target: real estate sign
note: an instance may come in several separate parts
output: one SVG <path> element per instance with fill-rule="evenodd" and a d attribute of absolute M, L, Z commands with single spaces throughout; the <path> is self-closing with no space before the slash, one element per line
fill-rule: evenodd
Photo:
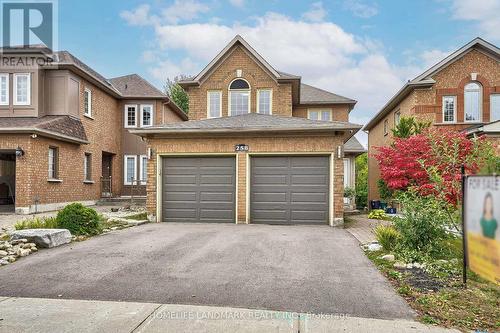
<path fill-rule="evenodd" d="M 485 278 L 500 285 L 500 176 L 468 176 L 465 181 L 464 216 L 464 228 L 466 240 L 466 249 L 468 266 L 472 271 Z"/>

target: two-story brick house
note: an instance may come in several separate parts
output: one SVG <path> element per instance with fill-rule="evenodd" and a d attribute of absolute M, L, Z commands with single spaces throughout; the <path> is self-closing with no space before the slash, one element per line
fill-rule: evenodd
<path fill-rule="evenodd" d="M 277 71 L 240 36 L 236 36 L 195 78 L 180 82 L 189 95 L 189 121 L 129 131 L 145 138 L 151 153 L 148 165 L 147 208 L 158 221 L 254 223 L 322 223 L 335 225 L 343 222 L 344 157 L 343 153 L 344 143 L 351 139 L 352 154 L 359 154 L 364 149 L 352 137 L 362 127 L 347 121 L 356 101 L 301 83 L 301 77 Z"/>
<path fill-rule="evenodd" d="M 128 128 L 145 127 L 159 124 L 187 120 L 186 115 L 162 93 L 136 74 L 108 80 L 68 52 L 62 51 L 53 53 L 41 47 L 5 48 L 1 50 L 0 77 L 0 202 L 2 210 L 13 209 L 20 213 L 51 210 L 58 208 L 69 202 L 79 201 L 90 205 L 103 196 L 117 196 L 131 194 L 131 184 L 136 183 L 134 195 L 145 195 L 146 147 L 140 138 L 128 133 Z"/>
<path fill-rule="evenodd" d="M 441 61 L 414 79 L 406 83 L 368 123 L 362 129 L 368 132 L 369 174 L 368 178 L 369 194 L 369 200 L 379 200 L 378 181 L 380 177 L 378 163 L 372 155 L 377 152 L 374 147 L 389 145 L 392 141 L 392 130 L 402 116 L 412 116 L 430 121 L 436 127 L 487 135 L 497 148 L 500 143 L 498 123 L 500 119 L 500 48 L 480 38 L 476 38 Z"/>

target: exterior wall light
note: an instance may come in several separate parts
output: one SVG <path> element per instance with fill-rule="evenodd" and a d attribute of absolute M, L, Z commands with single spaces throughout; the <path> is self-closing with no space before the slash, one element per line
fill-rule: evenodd
<path fill-rule="evenodd" d="M 18 146 L 15 151 L 15 153 L 16 157 L 20 158 L 21 157 L 25 154 L 23 150 Z"/>

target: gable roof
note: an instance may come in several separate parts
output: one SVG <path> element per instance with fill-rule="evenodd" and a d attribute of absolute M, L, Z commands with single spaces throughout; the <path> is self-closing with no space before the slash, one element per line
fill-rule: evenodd
<path fill-rule="evenodd" d="M 349 153 L 363 153 L 367 151 L 361 143 L 353 136 L 344 144 L 344 152 Z"/>
<path fill-rule="evenodd" d="M 301 83 L 300 90 L 300 104 L 355 104 L 356 102 L 355 100 L 332 93 L 319 88 L 314 87 L 307 84 Z"/>
<path fill-rule="evenodd" d="M 165 98 L 168 96 L 162 92 L 148 82 L 136 73 L 128 75 L 112 78 L 109 79 L 110 83 L 118 90 L 123 97 L 134 98 L 150 98 L 152 97 Z"/>
<path fill-rule="evenodd" d="M 368 131 L 372 128 L 388 113 L 412 91 L 416 88 L 422 88 L 431 87 L 436 81 L 431 77 L 436 73 L 459 59 L 474 48 L 497 59 L 500 61 L 500 49 L 496 46 L 488 42 L 481 38 L 477 37 L 442 60 L 412 80 L 409 80 L 381 109 L 363 128 L 364 131 Z"/>
<path fill-rule="evenodd" d="M 279 116 L 275 115 L 267 115 L 255 113 L 250 113 L 242 115 L 198 120 L 192 120 L 185 122 L 171 123 L 139 129 L 129 129 L 130 133 L 136 134 L 144 136 L 150 134 L 167 134 L 198 133 L 228 133 L 232 132 L 239 133 L 257 132 L 261 133 L 267 131 L 271 132 L 286 131 L 347 131 L 351 130 L 356 131 L 360 129 L 361 125 L 354 124 L 346 122 L 332 121 L 317 121 L 304 118 Z"/>

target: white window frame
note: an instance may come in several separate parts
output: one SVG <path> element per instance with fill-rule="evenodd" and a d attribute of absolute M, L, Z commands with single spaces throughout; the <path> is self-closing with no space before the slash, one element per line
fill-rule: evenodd
<path fill-rule="evenodd" d="M 154 105 L 152 104 L 141 104 L 140 107 L 140 126 L 143 127 L 148 127 L 153 126 L 154 122 Z M 143 121 L 144 107 L 150 107 L 151 113 L 151 124 L 147 125 L 145 125 Z M 136 122 L 137 124 L 137 120 L 136 118 Z M 137 114 L 137 109 L 136 112 Z"/>
<path fill-rule="evenodd" d="M 445 123 L 456 123 L 457 119 L 457 96 L 451 95 L 444 95 L 446 96 L 442 96 L 442 122 Z M 452 98 L 453 100 L 454 105 L 453 116 L 453 121 L 446 121 L 445 118 L 445 99 L 447 99 L 448 98 Z"/>
<path fill-rule="evenodd" d="M 228 90 L 228 110 L 229 108 L 228 115 L 232 117 L 231 98 L 232 92 L 248 92 L 248 108 L 247 113 L 251 113 L 251 87 L 250 83 L 246 80 L 242 78 L 238 77 L 233 80 L 229 83 Z M 235 80 L 241 80 L 246 81 L 249 87 L 248 89 L 231 89 L 230 87 Z"/>
<path fill-rule="evenodd" d="M 124 107 L 124 127 L 127 128 L 136 128 L 137 126 L 137 105 L 135 104 L 126 104 Z M 135 109 L 135 118 L 134 125 L 129 125 L 128 122 L 128 108 L 130 107 L 134 107 Z"/>
<path fill-rule="evenodd" d="M 482 105 L 483 107 L 483 88 L 482 84 L 476 81 L 472 81 L 467 83 L 464 87 L 464 91 L 463 92 L 464 96 L 463 103 L 463 116 L 464 122 L 469 123 L 478 123 L 482 122 L 483 114 Z M 479 87 L 479 91 L 478 110 L 478 118 L 480 119 L 471 120 L 467 120 L 466 117 L 467 113 L 466 106 L 466 96 L 467 88 L 466 90 L 467 85 L 468 85 L 472 83 L 476 83 Z"/>
<path fill-rule="evenodd" d="M 124 155 L 124 185 L 132 185 L 134 184 L 134 180 L 137 181 L 137 155 Z M 127 178 L 128 171 L 127 168 L 127 162 L 128 158 L 132 158 L 134 161 L 134 169 L 133 173 L 134 175 L 133 179 L 134 178 L 132 182 L 129 182 Z"/>
<path fill-rule="evenodd" d="M 92 154 L 90 153 L 84 153 L 84 182 L 88 182 L 92 181 Z M 89 160 L 86 159 L 88 158 Z"/>
<path fill-rule="evenodd" d="M 400 122 L 401 117 L 401 113 L 399 109 L 394 113 L 394 123 L 396 127 Z"/>
<path fill-rule="evenodd" d="M 0 105 L 9 105 L 10 99 L 9 89 L 10 87 L 10 75 L 7 73 L 0 73 L 0 78 L 6 78 L 6 100 L 7 101 L 3 102 L 1 100 L 0 98 Z"/>
<path fill-rule="evenodd" d="M 491 93 L 490 96 L 490 122 L 500 120 L 500 93 Z M 493 99 L 495 96 L 497 100 L 498 99 L 499 114 L 499 118 L 495 120 L 496 119 L 492 119 L 493 117 Z"/>
<path fill-rule="evenodd" d="M 272 115 L 272 110 L 273 102 L 272 104 L 273 98 L 273 89 L 269 88 L 265 88 L 261 89 L 258 89 L 257 92 L 257 113 L 260 113 L 260 93 L 263 91 L 269 91 L 269 115 Z"/>
<path fill-rule="evenodd" d="M 389 127 L 388 119 L 384 119 L 383 124 L 383 132 L 384 136 L 388 135 Z"/>
<path fill-rule="evenodd" d="M 311 115 L 312 112 L 317 112 L 319 117 L 320 115 L 321 117 L 322 112 L 328 112 L 329 114 L 329 119 L 327 120 L 323 120 L 318 117 L 317 121 L 332 121 L 333 117 L 333 114 L 332 109 L 324 109 L 316 108 L 312 108 L 307 110 L 307 118 L 311 120 L 312 120 L 310 115 Z"/>
<path fill-rule="evenodd" d="M 92 91 L 88 88 L 84 88 L 84 116 L 91 118 L 92 118 Z M 85 97 L 88 93 L 88 110 L 85 109 Z"/>
<path fill-rule="evenodd" d="M 148 161 L 147 155 L 140 155 L 139 158 L 140 163 L 139 165 L 140 183 L 142 185 L 146 185 L 147 182 L 147 159 Z M 144 170 L 143 163 L 143 160 L 146 160 L 146 169 Z M 144 171 L 146 172 L 146 175 L 145 173 L 146 178 L 144 179 L 142 178 L 143 174 Z"/>
<path fill-rule="evenodd" d="M 14 73 L 14 78 L 13 83 L 14 81 L 13 88 L 14 92 L 13 97 L 13 105 L 17 105 L 24 106 L 31 105 L 31 73 Z M 17 89 L 18 77 L 28 76 L 27 83 L 27 101 L 25 102 L 20 102 L 16 99 L 18 98 L 17 92 Z"/>
<path fill-rule="evenodd" d="M 222 91 L 220 90 L 208 90 L 207 93 L 207 119 L 211 118 L 215 118 L 222 117 Z M 211 93 L 218 93 L 219 97 L 219 107 L 218 116 L 216 117 L 211 117 L 210 113 L 211 99 Z"/>

